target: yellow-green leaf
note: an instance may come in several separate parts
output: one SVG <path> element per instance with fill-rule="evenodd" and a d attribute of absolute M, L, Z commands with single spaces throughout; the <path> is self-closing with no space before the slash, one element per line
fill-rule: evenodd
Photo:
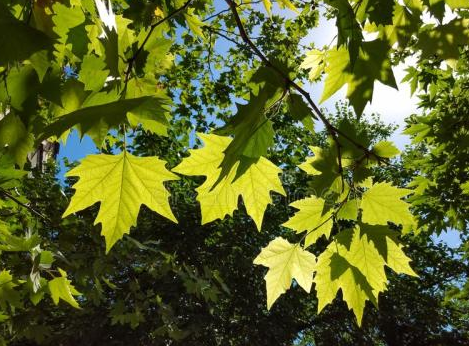
<path fill-rule="evenodd" d="M 305 239 L 305 248 L 315 243 L 323 234 L 327 239 L 329 236 L 333 225 L 332 214 L 332 210 L 327 210 L 324 199 L 313 196 L 293 202 L 289 205 L 300 210 L 282 225 L 284 226 L 293 229 L 298 233 L 306 231 L 308 232 Z"/>
<path fill-rule="evenodd" d="M 397 273 L 401 273 L 413 276 L 418 276 L 410 266 L 410 258 L 403 252 L 403 246 L 397 237 L 398 233 L 389 229 L 387 226 L 374 226 L 362 224 L 361 229 L 362 234 L 366 234 L 368 240 L 372 243 L 386 263 L 387 266 Z"/>
<path fill-rule="evenodd" d="M 337 242 L 333 242 L 328 247 L 318 258 L 314 280 L 318 303 L 318 312 L 322 311 L 323 308 L 334 300 L 337 294 L 339 289 L 342 290 L 342 296 L 348 307 L 353 311 L 360 325 L 366 301 L 370 299 L 375 305 L 377 304 L 373 289 L 359 269 L 351 263 L 343 256 L 347 254 L 348 249 L 343 245 Z"/>
<path fill-rule="evenodd" d="M 380 184 L 375 184 L 363 194 L 361 205 L 363 222 L 372 225 L 385 225 L 389 222 L 403 225 L 413 223 L 413 218 L 410 212 L 408 203 L 401 200 L 401 198 L 412 193 L 412 190 L 399 188 L 393 186 L 388 183 L 378 183 Z"/>
<path fill-rule="evenodd" d="M 372 151 L 377 155 L 384 158 L 391 158 L 396 156 L 400 154 L 399 148 L 398 150 L 393 143 L 389 141 L 380 141 L 373 147 Z"/>
<path fill-rule="evenodd" d="M 292 279 L 295 279 L 299 286 L 309 293 L 312 285 L 312 277 L 316 262 L 315 256 L 311 253 L 305 250 L 298 244 L 292 244 L 279 236 L 268 244 L 254 260 L 254 264 L 266 266 L 269 270 L 265 277 L 267 293 L 267 306 L 269 310 L 273 304 L 281 294 L 285 293 L 291 286 Z"/>
<path fill-rule="evenodd" d="M 326 52 L 316 49 L 307 52 L 305 59 L 300 66 L 301 68 L 310 70 L 309 75 L 309 80 L 313 81 L 320 77 L 325 67 L 325 60 Z"/>
<path fill-rule="evenodd" d="M 206 176 L 207 178 L 203 184 L 196 189 L 198 193 L 197 200 L 201 203 L 202 225 L 217 219 L 222 219 L 227 215 L 232 215 L 237 208 L 239 196 L 242 196 L 247 212 L 253 219 L 260 231 L 265 210 L 272 201 L 269 191 L 273 191 L 285 195 L 279 176 L 281 170 L 269 161 L 263 157 L 250 165 L 239 178 L 235 179 L 239 162 L 235 164 L 228 174 L 219 183 L 215 185 L 220 175 L 221 170 L 220 165 L 224 157 L 224 151 L 232 140 L 232 138 L 210 134 L 198 134 L 205 144 L 204 148 L 190 150 L 191 155 L 183 160 L 173 171 L 182 174 L 192 176 Z"/>
<path fill-rule="evenodd" d="M 152 210 L 173 221 L 177 222 L 168 203 L 169 193 L 162 184 L 166 181 L 179 179 L 178 177 L 165 168 L 166 162 L 155 157 L 136 157 L 125 151 L 117 155 L 91 155 L 85 158 L 79 166 L 68 172 L 66 176 L 79 176 L 79 180 L 73 187 L 76 191 L 63 217 L 91 206 L 97 202 L 101 203 L 99 212 L 94 224 L 102 223 L 102 234 L 106 241 L 106 251 L 108 252 L 116 242 L 129 232 L 131 226 L 135 226 L 140 207 L 143 203 Z"/>
<path fill-rule="evenodd" d="M 68 303 L 75 308 L 79 308 L 79 303 L 75 300 L 74 296 L 80 295 L 80 294 L 71 283 L 71 281 L 67 279 L 67 275 L 66 272 L 59 268 L 59 271 L 61 275 L 60 277 L 57 277 L 48 282 L 49 291 L 54 304 L 58 305 L 60 299 L 61 299 Z"/>

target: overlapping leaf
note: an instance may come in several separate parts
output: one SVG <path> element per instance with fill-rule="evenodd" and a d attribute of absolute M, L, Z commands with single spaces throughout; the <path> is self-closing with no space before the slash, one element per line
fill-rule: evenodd
<path fill-rule="evenodd" d="M 404 273 L 412 276 L 416 276 L 415 272 L 409 266 L 410 259 L 402 252 L 402 246 L 397 239 L 397 233 L 390 230 L 384 226 L 372 226 L 363 224 L 359 227 L 357 226 L 352 230 L 342 231 L 328 247 L 318 258 L 317 269 L 314 281 L 318 299 L 318 310 L 320 311 L 328 304 L 334 300 L 340 288 L 342 295 L 349 308 L 353 311 L 360 325 L 367 299 L 377 306 L 378 294 L 386 290 L 387 282 L 384 267 L 388 266 L 397 273 Z"/>
<path fill-rule="evenodd" d="M 224 152 L 231 142 L 231 138 L 210 134 L 198 134 L 204 143 L 204 148 L 190 150 L 191 155 L 183 160 L 173 171 L 182 174 L 194 176 L 202 175 L 207 177 L 204 183 L 197 188 L 198 195 L 196 199 L 200 202 L 202 215 L 202 225 L 217 219 L 222 219 L 227 215 L 232 215 L 238 206 L 238 200 L 241 195 L 247 212 L 253 218 L 259 231 L 262 224 L 263 216 L 268 204 L 272 202 L 270 195 L 270 190 L 285 195 L 279 176 L 282 171 L 268 160 L 262 157 L 250 163 L 239 178 L 235 179 L 236 172 L 239 162 L 235 164 L 227 176 L 223 177 L 217 185 L 216 183 L 220 178 L 221 171 L 219 167 L 225 156 Z"/>
<path fill-rule="evenodd" d="M 51 297 L 53 301 L 57 306 L 60 300 L 63 300 L 75 308 L 79 308 L 79 304 L 74 297 L 80 295 L 80 294 L 71 283 L 71 281 L 67 279 L 67 275 L 65 271 L 59 268 L 60 276 L 53 279 L 48 282 L 48 286 Z"/>
<path fill-rule="evenodd" d="M 290 204 L 290 206 L 299 209 L 288 221 L 283 224 L 283 226 L 293 229 L 298 233 L 307 232 L 305 240 L 305 248 L 316 242 L 323 234 L 327 239 L 329 236 L 333 225 L 332 214 L 332 210 L 325 205 L 325 201 L 324 199 L 312 196 L 301 200 L 296 201 Z"/>

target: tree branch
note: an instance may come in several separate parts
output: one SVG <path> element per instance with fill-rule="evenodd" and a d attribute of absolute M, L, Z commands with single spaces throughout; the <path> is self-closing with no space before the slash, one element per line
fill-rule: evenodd
<path fill-rule="evenodd" d="M 39 217 L 48 224 L 52 226 L 52 222 L 45 216 L 41 213 L 30 206 L 22 202 L 7 191 L 3 189 L 0 189 L 0 194 L 2 194 L 16 203 L 21 206 L 25 208 L 34 214 Z"/>
<path fill-rule="evenodd" d="M 131 71 L 136 60 L 138 56 L 142 51 L 144 47 L 148 41 L 155 28 L 172 18 L 176 16 L 185 10 L 186 10 L 193 0 L 189 0 L 184 3 L 184 5 L 170 13 L 169 15 L 161 19 L 152 25 L 151 25 L 150 29 L 142 43 L 138 48 L 131 58 L 127 60 L 128 65 L 125 74 L 125 82 L 127 82 L 130 76 Z"/>
<path fill-rule="evenodd" d="M 332 125 L 312 99 L 309 93 L 291 79 L 280 69 L 269 61 L 269 60 L 250 39 L 245 29 L 238 12 L 236 3 L 232 0 L 224 0 L 229 6 L 234 18 L 242 39 L 249 47 L 261 60 L 265 65 L 271 68 L 283 78 L 287 86 L 291 86 L 305 98 L 316 114 L 323 123 L 338 147 L 341 147 L 337 136 L 341 136 L 363 151 L 367 157 L 375 157 L 380 162 L 382 162 L 382 158 L 377 155 Z"/>

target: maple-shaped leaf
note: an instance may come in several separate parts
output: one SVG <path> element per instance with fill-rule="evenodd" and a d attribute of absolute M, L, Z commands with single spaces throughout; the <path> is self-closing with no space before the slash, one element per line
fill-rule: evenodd
<path fill-rule="evenodd" d="M 222 219 L 227 215 L 232 215 L 237 208 L 239 196 L 242 196 L 247 213 L 252 217 L 260 231 L 265 210 L 272 201 L 269 191 L 273 191 L 285 195 L 279 176 L 281 170 L 267 159 L 262 157 L 255 161 L 250 162 L 240 177 L 235 180 L 237 170 L 239 162 L 234 165 L 228 174 L 218 182 L 221 172 L 220 165 L 224 158 L 224 150 L 228 147 L 232 140 L 231 138 L 212 134 L 198 134 L 205 144 L 203 148 L 190 150 L 190 156 L 184 159 L 173 171 L 181 174 L 193 176 L 206 176 L 207 178 L 203 184 L 196 189 L 198 193 L 197 200 L 201 203 L 202 225 L 217 219 Z"/>
<path fill-rule="evenodd" d="M 59 268 L 59 273 L 62 275 L 53 279 L 48 282 L 48 286 L 50 294 L 54 304 L 58 305 L 60 298 L 75 308 L 79 308 L 79 303 L 75 300 L 74 296 L 80 295 L 81 293 L 77 291 L 71 283 L 71 281 L 67 279 L 67 275 L 66 272 Z"/>
<path fill-rule="evenodd" d="M 372 225 L 387 225 L 388 222 L 405 225 L 414 223 L 413 217 L 409 210 L 409 204 L 400 199 L 412 193 L 412 190 L 395 187 L 388 183 L 378 183 L 380 184 L 375 184 L 369 189 L 363 193 L 361 204 L 363 222 Z"/>
<path fill-rule="evenodd" d="M 381 141 L 377 143 L 376 143 L 372 149 L 372 150 L 377 156 L 385 158 L 391 158 L 396 156 L 400 154 L 400 152 L 392 142 L 388 141 Z"/>
<path fill-rule="evenodd" d="M 300 66 L 300 68 L 306 69 L 310 70 L 308 77 L 310 81 L 314 81 L 319 78 L 324 70 L 325 66 L 326 51 L 322 51 L 317 49 L 313 49 L 306 53 L 306 57 Z"/>
<path fill-rule="evenodd" d="M 314 196 L 313 196 L 291 203 L 290 206 L 299 209 L 288 221 L 283 224 L 283 226 L 293 229 L 298 233 L 306 231 L 308 232 L 305 239 L 305 248 L 313 244 L 323 235 L 327 238 L 329 237 L 333 224 L 332 215 L 332 210 L 325 207 L 325 200 Z"/>
<path fill-rule="evenodd" d="M 378 294 L 386 289 L 387 281 L 386 275 L 384 270 L 385 264 L 385 259 L 381 255 L 373 243 L 370 241 L 367 233 L 362 233 L 360 227 L 356 226 L 353 230 L 349 230 L 346 232 L 351 232 L 351 239 L 348 251 L 344 254 L 345 258 L 363 274 L 367 281 L 373 289 L 373 292 L 377 300 Z"/>
<path fill-rule="evenodd" d="M 2 52 L 0 55 L 0 65 L 4 65 L 26 59 L 36 52 L 43 50 L 50 50 L 52 47 L 52 40 L 47 35 L 40 31 L 35 29 L 24 22 L 14 17 L 4 3 L 0 3 L 0 47 L 2 47 Z"/>
<path fill-rule="evenodd" d="M 375 305 L 377 305 L 377 295 L 364 274 L 350 260 L 348 255 L 352 241 L 353 234 L 351 230 L 340 232 L 336 238 L 318 258 L 314 280 L 318 303 L 318 312 L 322 311 L 323 308 L 334 300 L 339 290 L 341 290 L 343 299 L 354 313 L 360 326 L 364 309 L 367 300 L 369 300 Z M 358 249 L 352 251 L 352 253 L 357 253 Z"/>
<path fill-rule="evenodd" d="M 311 253 L 305 250 L 298 244 L 292 244 L 280 237 L 278 237 L 270 242 L 267 247 L 263 248 L 261 252 L 254 260 L 254 264 L 261 265 L 268 267 L 269 269 L 265 277 L 267 293 L 267 306 L 269 310 L 273 304 L 281 294 L 285 293 L 290 287 L 293 279 L 295 279 L 299 286 L 309 293 L 312 285 L 312 277 L 316 262 L 315 256 Z"/>
<path fill-rule="evenodd" d="M 7 303 L 12 307 L 22 307 L 23 304 L 21 300 L 21 296 L 19 290 L 15 289 L 17 288 L 21 282 L 14 279 L 9 270 L 3 269 L 0 273 L 0 306 L 3 311 L 7 311 L 8 307 Z"/>
<path fill-rule="evenodd" d="M 361 115 L 367 103 L 372 100 L 375 81 L 379 81 L 384 84 L 394 88 L 397 88 L 389 57 L 390 44 L 385 40 L 381 39 L 364 42 L 361 46 L 358 57 L 354 65 L 351 64 L 350 58 L 347 50 L 343 47 L 333 48 L 328 51 L 326 57 L 326 76 L 323 94 L 321 98 L 321 103 L 329 98 L 346 84 L 348 85 L 347 96 L 357 115 Z"/>
<path fill-rule="evenodd" d="M 148 208 L 173 221 L 177 222 L 172 212 L 168 201 L 169 193 L 165 188 L 163 182 L 171 180 L 178 180 L 177 176 L 169 171 L 165 167 L 166 162 L 155 157 L 136 157 L 125 151 L 117 155 L 107 155 L 103 154 L 87 156 L 80 165 L 68 172 L 65 176 L 76 176 L 81 179 L 72 186 L 76 191 L 63 217 L 84 209 L 98 202 L 102 203 L 94 224 L 102 223 L 102 234 L 105 238 L 107 253 L 115 243 L 130 231 L 130 227 L 136 225 L 137 218 L 141 205 L 145 204 Z"/>
<path fill-rule="evenodd" d="M 402 244 L 398 239 L 398 232 L 390 230 L 388 226 L 373 226 L 365 224 L 361 224 L 361 233 L 367 236 L 369 242 L 373 243 L 374 246 L 386 263 L 387 266 L 397 273 L 406 274 L 412 276 L 417 276 L 417 275 L 410 265 L 411 259 L 404 253 Z"/>
<path fill-rule="evenodd" d="M 320 148 L 321 147 L 309 146 L 314 156 L 307 157 L 305 162 L 297 166 L 308 174 L 315 176 L 311 182 L 311 187 L 315 195 L 320 196 L 329 189 L 336 192 L 340 192 L 346 187 L 342 185 L 343 181 L 339 172 L 339 168 L 337 154 L 337 150 L 333 142 L 330 147 L 326 149 Z M 342 167 L 346 161 L 342 158 Z"/>
<path fill-rule="evenodd" d="M 40 137 L 40 139 L 44 139 L 54 136 L 60 136 L 72 127 L 76 126 L 82 136 L 86 133 L 93 139 L 97 146 L 101 146 L 109 130 L 128 120 L 133 125 L 142 122 L 152 120 L 160 125 L 161 130 L 158 134 L 164 135 L 166 126 L 168 122 L 166 115 L 167 111 L 167 107 L 170 101 L 164 93 L 155 94 L 154 97 L 146 96 L 128 99 L 119 99 L 119 95 L 114 92 L 107 93 L 101 92 L 92 94 L 84 101 L 80 108 L 69 113 L 61 116 L 54 122 L 46 127 Z"/>
<path fill-rule="evenodd" d="M 419 34 L 419 40 L 417 45 L 421 50 L 421 57 L 422 59 L 431 57 L 435 55 L 444 60 L 451 66 L 455 67 L 460 54 L 459 46 L 466 45 L 469 39 L 469 19 L 456 18 L 445 24 L 436 26 L 430 25 L 424 26 Z"/>
<path fill-rule="evenodd" d="M 334 300 L 340 288 L 343 299 L 354 313 L 360 325 L 367 299 L 377 307 L 378 295 L 387 289 L 387 279 L 385 271 L 385 265 L 396 272 L 413 276 L 417 276 L 409 264 L 410 260 L 402 250 L 402 246 L 397 238 L 397 232 L 391 230 L 386 226 L 372 226 L 364 224 L 360 224 L 351 229 L 340 232 L 334 240 L 318 258 L 317 271 L 314 279 L 318 300 L 318 312 Z"/>
<path fill-rule="evenodd" d="M 92 54 L 86 55 L 83 59 L 80 70 L 78 80 L 82 82 L 85 86 L 85 90 L 98 91 L 103 87 L 109 75 L 109 70 L 105 69 L 106 65 L 104 60 Z"/>

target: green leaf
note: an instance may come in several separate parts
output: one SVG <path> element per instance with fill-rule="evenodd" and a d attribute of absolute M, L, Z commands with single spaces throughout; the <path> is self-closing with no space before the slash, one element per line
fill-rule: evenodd
<path fill-rule="evenodd" d="M 376 144 L 372 149 L 373 152 L 380 157 L 387 158 L 391 158 L 396 156 L 400 154 L 399 148 L 398 150 L 393 143 L 394 142 L 386 141 L 381 141 Z"/>
<path fill-rule="evenodd" d="M 256 159 L 267 154 L 267 150 L 273 143 L 274 132 L 271 121 L 265 115 L 266 110 L 275 102 L 277 93 L 279 89 L 268 86 L 260 89 L 257 95 L 252 94 L 248 103 L 244 105 L 237 104 L 238 112 L 223 128 L 217 131 L 218 134 L 227 135 L 231 134 L 234 135 L 234 139 L 225 150 L 225 155 L 220 165 L 222 169 L 219 180 L 226 176 L 232 169 L 234 165 L 244 157 L 251 159 Z M 239 165 L 237 173 L 238 178 L 243 172 L 244 165 Z"/>
<path fill-rule="evenodd" d="M 348 0 L 325 0 L 326 3 L 338 10 L 336 24 L 338 30 L 337 43 L 339 47 L 344 45 L 348 53 L 351 66 L 354 67 L 357 58 L 359 54 L 359 50 L 363 40 L 362 29 L 356 18 L 354 10 L 352 6 Z"/>
<path fill-rule="evenodd" d="M 15 289 L 18 285 L 17 281 L 14 279 L 9 270 L 3 269 L 0 273 L 0 306 L 2 310 L 7 311 L 7 304 L 13 307 L 22 307 L 21 297 L 19 292 Z"/>
<path fill-rule="evenodd" d="M 302 122 L 305 128 L 314 133 L 314 123 L 313 119 L 317 119 L 316 118 L 309 107 L 305 102 L 301 96 L 297 94 L 290 94 L 288 98 L 288 103 L 287 103 L 289 110 L 290 114 L 294 120 Z"/>
<path fill-rule="evenodd" d="M 94 55 L 88 55 L 84 57 L 79 74 L 78 80 L 82 82 L 85 86 L 85 90 L 98 91 L 103 87 L 105 83 L 110 71 L 105 69 L 106 64 L 103 60 L 98 57 Z"/>
<path fill-rule="evenodd" d="M 251 162 L 238 179 L 234 180 L 239 162 L 232 168 L 228 175 L 222 178 L 219 184 L 215 183 L 220 179 L 221 170 L 219 166 L 224 158 L 224 150 L 228 147 L 232 140 L 228 137 L 200 133 L 198 135 L 203 141 L 205 145 L 202 149 L 190 149 L 190 155 L 171 171 L 186 175 L 195 176 L 206 176 L 207 178 L 203 184 L 196 189 L 198 194 L 197 199 L 200 203 L 202 216 L 202 225 L 217 219 L 222 219 L 227 215 L 232 215 L 237 208 L 239 198 L 241 195 L 247 212 L 252 218 L 260 231 L 264 214 L 268 204 L 272 202 L 270 190 L 285 195 L 279 176 L 281 170 L 268 160 L 261 156 L 256 162 Z"/>
<path fill-rule="evenodd" d="M 188 25 L 192 32 L 204 40 L 205 40 L 205 36 L 202 30 L 203 26 L 205 25 L 203 21 L 201 21 L 199 17 L 194 13 L 194 9 L 193 8 L 189 8 L 185 14 L 184 12 L 184 16 L 186 20 Z"/>
<path fill-rule="evenodd" d="M 325 66 L 326 51 L 322 51 L 317 49 L 313 49 L 306 53 L 306 57 L 300 66 L 301 68 L 310 70 L 309 75 L 309 80 L 314 81 L 319 78 L 324 70 Z"/>
<path fill-rule="evenodd" d="M 328 239 L 333 225 L 332 215 L 332 211 L 325 206 L 325 200 L 323 199 L 312 196 L 301 200 L 295 201 L 289 205 L 300 210 L 282 225 L 292 229 L 299 233 L 306 231 L 308 232 L 305 239 L 305 248 L 306 248 L 313 244 L 323 235 Z"/>
<path fill-rule="evenodd" d="M 10 106 L 19 111 L 24 111 L 30 104 L 36 108 L 35 97 L 39 84 L 39 80 L 37 74 L 31 65 L 24 65 L 24 66 L 12 68 L 7 75 L 6 81 L 0 88 L 0 101 L 10 105 Z"/>
<path fill-rule="evenodd" d="M 316 264 L 316 259 L 313 254 L 305 250 L 298 244 L 292 244 L 280 237 L 277 237 L 268 244 L 254 260 L 253 264 L 267 266 L 269 269 L 265 277 L 267 293 L 267 308 L 270 309 L 279 296 L 284 293 L 290 288 L 292 279 L 295 279 L 299 286 L 309 293 L 312 285 L 312 277 Z"/>
<path fill-rule="evenodd" d="M 127 118 L 131 126 L 136 127 L 140 124 L 142 125 L 143 129 L 162 136 L 167 136 L 167 130 L 169 126 L 169 100 L 164 92 L 160 90 L 161 91 L 154 92 L 152 97 L 127 113 Z"/>
<path fill-rule="evenodd" d="M 446 4 L 452 9 L 468 9 L 469 7 L 469 2 L 468 2 L 465 0 L 445 0 Z"/>
<path fill-rule="evenodd" d="M 411 259 L 404 253 L 402 244 L 398 239 L 398 233 L 389 229 L 387 226 L 373 226 L 365 224 L 360 225 L 362 234 L 367 236 L 368 240 L 372 243 L 386 263 L 387 266 L 397 273 L 408 274 L 406 275 L 417 277 L 417 275 L 414 270 L 410 266 Z"/>
<path fill-rule="evenodd" d="M 391 25 L 386 25 L 383 32 L 388 41 L 390 46 L 393 46 L 397 42 L 402 46 L 406 46 L 412 35 L 418 31 L 419 27 L 419 17 L 412 14 L 407 8 L 396 3 L 394 6 L 393 16 L 393 20 Z"/>
<path fill-rule="evenodd" d="M 320 103 L 321 103 L 328 99 L 339 90 L 341 89 L 344 84 L 348 81 L 349 76 L 348 71 L 349 71 L 350 59 L 348 52 L 346 48 L 342 46 L 343 47 L 334 48 L 328 51 L 326 57 L 326 64 L 325 71 L 326 75 L 324 88 L 323 93 L 321 97 Z"/>
<path fill-rule="evenodd" d="M 391 62 L 389 58 L 389 53 L 390 47 L 387 41 L 378 39 L 376 40 L 363 42 L 362 49 L 348 81 L 348 85 L 347 96 L 357 115 L 359 116 L 362 114 L 366 104 L 372 100 L 375 81 L 379 81 L 385 85 L 398 89 L 391 66 Z"/>
<path fill-rule="evenodd" d="M 353 311 L 360 326 L 364 308 L 368 299 L 377 307 L 378 294 L 386 290 L 387 286 L 387 280 L 384 268 L 385 264 L 397 273 L 402 273 L 412 276 L 417 276 L 409 265 L 410 259 L 405 255 L 397 238 L 397 232 L 391 231 L 387 226 L 373 226 L 362 224 L 361 225 L 341 232 L 335 237 L 334 242 L 330 243 L 325 251 L 318 257 L 317 272 L 314 279 L 318 300 L 318 311 L 320 312 L 325 306 L 333 301 L 337 294 L 339 289 L 342 290 L 342 298 Z"/>
<path fill-rule="evenodd" d="M 456 18 L 446 24 L 435 26 L 426 26 L 419 32 L 417 46 L 421 51 L 421 58 L 423 59 L 430 58 L 435 55 L 444 60 L 451 66 L 454 67 L 459 57 L 459 47 L 467 44 L 469 40 L 469 19 Z"/>
<path fill-rule="evenodd" d="M 79 308 L 79 303 L 75 300 L 74 296 L 81 295 L 75 288 L 67 278 L 66 272 L 59 268 L 59 273 L 60 271 L 61 276 L 53 279 L 48 282 L 48 286 L 52 300 L 53 300 L 54 304 L 58 305 L 60 298 L 66 302 L 75 308 Z"/>
<path fill-rule="evenodd" d="M 48 70 L 51 65 L 49 53 L 47 50 L 41 50 L 31 55 L 29 59 L 38 76 L 39 82 L 43 83 L 42 82 Z"/>
<path fill-rule="evenodd" d="M 365 0 L 360 2 L 357 12 L 357 18 L 360 22 L 364 22 L 367 17 L 371 23 L 378 25 L 385 25 L 392 24 L 393 8 L 395 4 L 394 0 Z"/>
<path fill-rule="evenodd" d="M 337 213 L 337 218 L 340 219 L 352 220 L 356 220 L 358 216 L 359 203 L 360 202 L 355 199 L 350 199 L 352 200 L 349 200 L 341 207 Z"/>
<path fill-rule="evenodd" d="M 358 117 L 362 114 L 366 104 L 372 100 L 375 81 L 379 81 L 384 84 L 396 88 L 398 87 L 396 83 L 389 58 L 389 53 L 390 47 L 387 41 L 380 39 L 364 42 L 361 47 L 360 52 L 355 64 L 352 69 L 347 51 L 344 47 L 334 48 L 327 52 L 326 63 L 326 76 L 324 90 L 321 99 L 321 103 L 325 101 L 340 89 L 343 85 L 348 84 L 347 96 Z"/>
<path fill-rule="evenodd" d="M 413 217 L 409 210 L 409 204 L 401 200 L 401 198 L 410 194 L 413 190 L 398 188 L 393 186 L 388 183 L 378 183 L 380 184 L 375 184 L 362 195 L 361 207 L 362 211 L 362 222 L 372 225 L 387 225 L 388 222 L 392 222 L 398 225 L 400 224 L 405 225 L 413 222 Z"/>
<path fill-rule="evenodd" d="M 34 138 L 30 132 L 26 128 L 19 116 L 13 113 L 8 113 L 0 122 L 0 147 L 3 153 L 11 157 L 15 163 L 22 167 L 26 161 L 28 153 L 32 150 L 34 142 Z"/>
<path fill-rule="evenodd" d="M 115 243 L 130 231 L 130 227 L 136 225 L 138 213 L 141 205 L 145 204 L 148 208 L 173 221 L 177 222 L 168 203 L 169 193 L 165 188 L 163 182 L 170 180 L 175 180 L 179 178 L 165 168 L 166 162 L 154 157 L 136 157 L 125 151 L 117 155 L 90 155 L 83 160 L 80 165 L 68 172 L 65 176 L 79 176 L 79 181 L 72 186 L 76 191 L 63 217 L 92 206 L 97 202 L 101 203 L 95 224 L 102 223 L 102 234 L 106 241 L 106 253 L 110 250 Z"/>
<path fill-rule="evenodd" d="M 42 32 L 31 27 L 25 23 L 15 18 L 4 4 L 0 3 L 0 45 L 2 52 L 0 55 L 0 65 L 4 65 L 18 61 L 26 60 L 34 53 L 44 50 L 50 50 L 52 47 L 52 41 Z"/>
<path fill-rule="evenodd" d="M 348 248 L 352 238 L 352 232 L 349 230 L 340 233 L 336 240 L 330 244 L 327 248 L 318 258 L 314 280 L 318 303 L 318 312 L 322 311 L 324 307 L 333 301 L 338 293 L 339 289 L 342 291 L 342 296 L 348 307 L 353 311 L 360 326 L 366 301 L 369 300 L 375 305 L 377 305 L 376 297 L 371 286 L 362 272 L 345 257 L 348 252 Z"/>
<path fill-rule="evenodd" d="M 329 148 L 323 149 L 319 147 L 309 147 L 315 156 L 307 157 L 305 162 L 298 166 L 307 173 L 314 176 L 311 183 L 311 188 L 313 189 L 313 193 L 317 196 L 322 196 L 324 192 L 330 190 L 336 192 L 341 193 L 345 186 L 342 186 L 342 180 L 340 176 L 336 148 L 333 143 Z"/>
<path fill-rule="evenodd" d="M 35 247 L 40 244 L 41 240 L 37 234 L 29 236 L 21 237 L 13 235 L 4 224 L 0 222 L 0 250 L 10 252 L 26 252 L 30 251 Z"/>
<path fill-rule="evenodd" d="M 167 112 L 163 105 L 167 105 L 168 99 L 165 97 L 151 97 L 147 96 L 138 98 L 120 100 L 109 102 L 109 95 L 105 93 L 99 93 L 99 95 L 95 94 L 89 98 L 87 103 L 83 104 L 83 108 L 61 116 L 57 121 L 46 127 L 40 137 L 40 139 L 45 139 L 54 136 L 59 136 L 76 125 L 81 135 L 88 134 L 95 142 L 100 147 L 110 128 L 116 127 L 125 121 L 129 112 L 134 112 L 145 103 L 152 104 L 153 109 L 157 109 L 156 105 L 161 105 L 161 109 Z M 152 114 L 156 119 L 160 118 L 161 114 Z M 110 99 L 115 99 L 113 94 Z"/>
<path fill-rule="evenodd" d="M 40 257 L 39 266 L 41 269 L 50 269 L 54 261 L 54 257 L 52 252 L 50 251 L 43 251 L 40 253 Z"/>

